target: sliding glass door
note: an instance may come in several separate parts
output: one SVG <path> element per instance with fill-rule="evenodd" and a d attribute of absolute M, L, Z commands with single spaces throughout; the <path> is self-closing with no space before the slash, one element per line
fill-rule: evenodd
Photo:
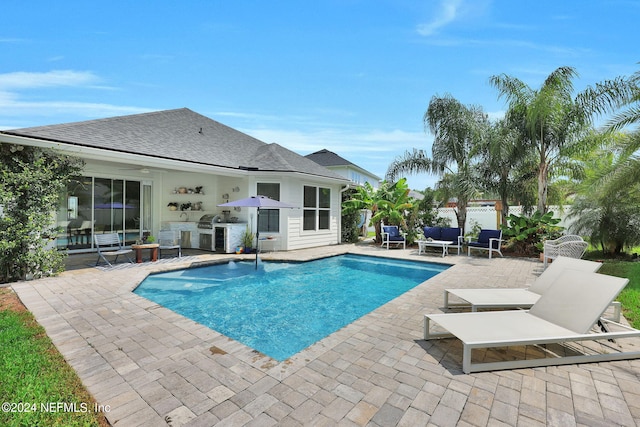
<path fill-rule="evenodd" d="M 144 184 L 139 181 L 92 177 L 80 177 L 71 181 L 61 203 L 61 208 L 58 213 L 59 233 L 57 247 L 72 250 L 90 249 L 94 247 L 93 238 L 94 233 L 118 233 L 122 242 L 127 245 L 134 243 L 141 237 L 144 228 L 141 216 L 144 212 L 147 229 L 151 223 L 151 188 L 149 183 Z M 149 201 L 149 206 L 143 207 L 145 201 Z"/>

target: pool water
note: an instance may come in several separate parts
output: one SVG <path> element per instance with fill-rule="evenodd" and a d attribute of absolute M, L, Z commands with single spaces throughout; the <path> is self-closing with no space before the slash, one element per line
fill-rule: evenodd
<path fill-rule="evenodd" d="M 234 262 L 151 275 L 140 284 L 135 293 L 215 330 L 279 361 L 284 360 L 448 268 L 444 265 L 348 254 L 307 262 L 295 263 L 261 262 L 257 271 L 253 262 Z"/>

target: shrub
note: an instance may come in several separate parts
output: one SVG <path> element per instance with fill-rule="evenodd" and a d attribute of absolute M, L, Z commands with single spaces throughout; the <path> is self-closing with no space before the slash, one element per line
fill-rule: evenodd
<path fill-rule="evenodd" d="M 0 283 L 54 274 L 62 270 L 65 254 L 48 246 L 57 234 L 54 214 L 58 208 L 60 193 L 71 177 L 80 173 L 82 164 L 78 159 L 58 154 L 52 150 L 8 144 L 0 144 L 0 275 Z"/>
<path fill-rule="evenodd" d="M 553 218 L 553 212 L 548 212 L 542 215 L 538 210 L 530 217 L 512 214 L 507 217 L 508 226 L 502 226 L 503 238 L 508 241 L 509 246 L 516 254 L 529 256 L 539 254 L 542 250 L 543 240 L 559 238 L 564 228 L 556 225 L 560 222 L 560 218 Z"/>

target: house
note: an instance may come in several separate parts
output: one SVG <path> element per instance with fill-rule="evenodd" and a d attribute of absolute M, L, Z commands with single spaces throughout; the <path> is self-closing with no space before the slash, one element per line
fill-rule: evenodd
<path fill-rule="evenodd" d="M 248 227 L 254 232 L 259 229 L 261 237 L 271 237 L 270 243 L 281 251 L 340 243 L 341 190 L 349 184 L 348 179 L 275 143 L 268 144 L 183 107 L 178 109 L 70 123 L 1 131 L 0 143 L 45 147 L 82 158 L 85 162 L 84 173 L 68 185 L 57 219 L 60 231 L 56 246 L 74 251 L 94 251 L 93 234 L 118 231 L 127 244 L 133 243 L 146 233 L 154 234 L 163 229 L 179 230 L 183 238 L 182 246 L 229 252 L 234 251 L 240 235 Z M 261 210 L 258 225 L 255 208 L 223 209 L 217 205 L 257 194 L 264 195 L 298 207 L 299 209 Z M 210 229 L 199 228 L 200 218 L 209 223 Z"/>
<path fill-rule="evenodd" d="M 329 150 L 324 149 L 304 156 L 334 172 L 348 179 L 353 183 L 360 185 L 362 185 L 367 181 L 374 189 L 378 188 L 381 178 L 366 170 L 356 165 L 348 160 Z"/>

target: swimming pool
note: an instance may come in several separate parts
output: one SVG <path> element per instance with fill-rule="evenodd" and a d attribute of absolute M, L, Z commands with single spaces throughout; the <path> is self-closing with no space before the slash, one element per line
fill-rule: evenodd
<path fill-rule="evenodd" d="M 151 275 L 141 283 L 134 292 L 223 334 L 279 361 L 284 360 L 446 269 L 445 265 L 348 254 L 306 262 L 262 262 L 257 272 L 252 262 L 235 262 Z"/>

